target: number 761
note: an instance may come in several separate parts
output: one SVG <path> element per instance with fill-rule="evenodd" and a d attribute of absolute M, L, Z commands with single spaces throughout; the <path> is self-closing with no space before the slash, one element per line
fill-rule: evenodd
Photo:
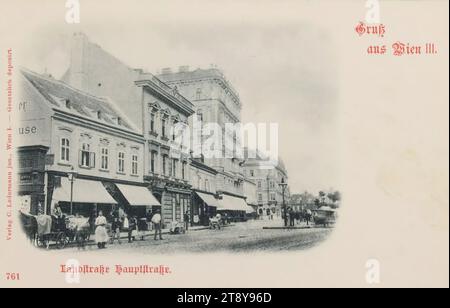
<path fill-rule="evenodd" d="M 18 273 L 6 273 L 6 280 L 11 281 L 15 281 L 20 280 L 20 274 Z"/>

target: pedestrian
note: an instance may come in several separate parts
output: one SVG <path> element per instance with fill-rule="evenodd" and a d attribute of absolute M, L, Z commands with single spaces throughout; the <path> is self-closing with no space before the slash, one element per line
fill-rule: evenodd
<path fill-rule="evenodd" d="M 111 227 L 112 231 L 111 244 L 114 244 L 114 240 L 117 238 L 119 244 L 121 244 L 120 233 L 121 222 L 118 216 L 115 215 L 113 218 Z"/>
<path fill-rule="evenodd" d="M 63 213 L 58 203 L 56 203 L 53 210 L 53 216 L 57 218 L 58 219 L 60 219 L 63 215 Z"/>
<path fill-rule="evenodd" d="M 184 215 L 185 230 L 188 231 L 190 219 L 190 216 L 187 210 Z"/>
<path fill-rule="evenodd" d="M 138 236 L 138 224 L 136 216 L 132 216 L 130 222 L 130 226 L 132 230 L 131 234 L 132 238 L 132 241 L 135 241 L 137 236 Z"/>
<path fill-rule="evenodd" d="M 306 212 L 305 218 L 307 223 L 307 226 L 309 226 L 312 216 L 312 214 L 311 210 L 308 209 Z"/>
<path fill-rule="evenodd" d="M 132 232 L 130 219 L 126 213 L 125 212 L 123 217 L 122 231 L 127 233 L 128 237 L 128 243 L 131 243 L 131 236 Z"/>
<path fill-rule="evenodd" d="M 295 216 L 294 216 L 295 214 L 292 208 L 289 208 L 289 213 L 288 211 L 289 215 L 290 227 L 294 227 L 295 225 L 295 220 L 294 222 Z"/>
<path fill-rule="evenodd" d="M 137 219 L 137 225 L 138 235 L 141 240 L 142 241 L 143 241 L 146 234 L 146 231 L 148 231 L 148 225 L 146 216 L 141 218 Z"/>
<path fill-rule="evenodd" d="M 151 221 L 153 216 L 153 213 L 151 209 L 147 212 L 146 217 L 148 227 L 148 231 L 152 231 L 152 225 Z"/>
<path fill-rule="evenodd" d="M 152 218 L 152 222 L 154 226 L 154 228 L 155 232 L 154 237 L 155 242 L 157 239 L 158 233 L 159 235 L 159 239 L 162 240 L 163 240 L 162 235 L 162 218 L 160 212 L 160 210 L 156 210 L 156 211 Z"/>
<path fill-rule="evenodd" d="M 100 211 L 96 220 L 95 223 L 96 228 L 95 233 L 95 237 L 97 245 L 99 249 L 103 249 L 106 248 L 106 244 L 108 241 L 108 236 L 106 228 L 107 221 L 105 217 L 104 218 L 103 213 L 104 212 Z"/>

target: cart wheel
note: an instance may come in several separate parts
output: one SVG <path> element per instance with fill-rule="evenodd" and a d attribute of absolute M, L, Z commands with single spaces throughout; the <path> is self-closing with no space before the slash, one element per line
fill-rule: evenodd
<path fill-rule="evenodd" d="M 42 234 L 41 236 L 37 236 L 36 243 L 37 247 L 43 248 L 41 247 L 46 247 L 46 244 L 47 242 L 44 236 Z"/>
<path fill-rule="evenodd" d="M 56 240 L 57 247 L 58 249 L 62 249 L 65 248 L 68 242 L 66 235 L 63 233 L 59 233 Z"/>

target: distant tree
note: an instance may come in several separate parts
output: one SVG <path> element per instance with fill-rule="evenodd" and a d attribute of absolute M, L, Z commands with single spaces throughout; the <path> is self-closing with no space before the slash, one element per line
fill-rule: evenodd
<path fill-rule="evenodd" d="M 315 198 L 314 201 L 314 205 L 317 207 L 315 208 L 319 208 L 321 204 L 320 199 L 319 198 Z"/>
<path fill-rule="evenodd" d="M 325 202 L 326 193 L 322 191 L 319 191 L 319 199 L 322 206 L 323 204 L 324 206 Z"/>
<path fill-rule="evenodd" d="M 341 200 L 341 195 L 339 191 L 335 191 L 335 192 L 328 193 L 327 197 L 334 203 L 335 203 Z"/>

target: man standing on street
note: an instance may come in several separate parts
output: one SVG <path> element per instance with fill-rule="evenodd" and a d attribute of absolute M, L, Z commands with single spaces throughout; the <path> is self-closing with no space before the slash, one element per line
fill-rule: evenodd
<path fill-rule="evenodd" d="M 185 230 L 188 231 L 190 219 L 190 216 L 187 210 L 184 215 Z"/>
<path fill-rule="evenodd" d="M 152 222 L 154 225 L 155 232 L 154 239 L 156 242 L 158 233 L 159 233 L 159 239 L 162 240 L 163 240 L 162 235 L 162 218 L 160 212 L 160 210 L 156 210 L 156 211 L 152 218 Z"/>

